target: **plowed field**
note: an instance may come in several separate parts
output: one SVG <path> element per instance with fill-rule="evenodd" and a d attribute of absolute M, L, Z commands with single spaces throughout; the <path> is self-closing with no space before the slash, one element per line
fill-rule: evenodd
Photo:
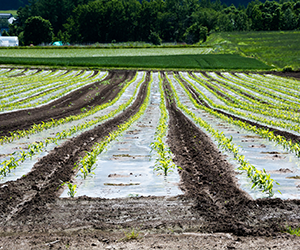
<path fill-rule="evenodd" d="M 71 138 L 68 137 L 44 156 L 40 156 L 30 171 L 14 181 L 6 181 L 4 175 L 0 187 L 0 249 L 236 249 L 299 249 L 299 239 L 284 232 L 288 226 L 297 227 L 300 222 L 300 200 L 269 197 L 254 199 L 244 190 L 240 188 L 236 166 L 232 165 L 224 151 L 217 147 L 216 140 L 197 125 L 179 106 L 170 83 L 176 78 L 187 90 L 198 104 L 231 118 L 273 131 L 275 135 L 280 135 L 296 144 L 300 141 L 297 132 L 259 121 L 260 117 L 255 120 L 235 113 L 249 106 L 246 111 L 255 114 L 255 105 L 246 98 L 253 99 L 258 106 L 267 111 L 278 108 L 268 92 L 263 92 L 262 88 L 257 92 L 249 85 L 246 90 L 238 86 L 238 81 L 234 78 L 236 85 L 225 85 L 222 81 L 212 74 L 200 73 L 209 80 L 201 82 L 228 102 L 235 103 L 231 96 L 240 94 L 241 101 L 239 109 L 233 106 L 232 110 L 221 110 L 221 106 L 214 107 L 200 95 L 195 86 L 189 83 L 196 73 L 183 72 L 144 72 L 144 77 L 138 90 L 136 98 L 125 109 L 98 125 Z M 59 198 L 65 187 L 61 186 L 62 182 L 73 182 L 79 170 L 73 167 L 86 153 L 92 150 L 96 142 L 100 142 L 125 123 L 138 112 L 149 94 L 147 89 L 152 84 L 163 84 L 169 120 L 166 144 L 170 147 L 174 163 L 181 168 L 175 170 L 181 176 L 179 186 L 184 195 L 162 197 L 150 196 L 127 197 L 110 199 L 83 196 L 71 198 Z M 3 109 L 0 113 L 0 135 L 2 139 L 11 136 L 18 131 L 27 131 L 34 125 L 81 114 L 98 106 L 109 104 L 136 75 L 136 71 L 108 71 L 106 77 L 97 79 L 67 93 L 61 97 L 54 98 L 41 105 L 33 105 L 30 109 L 17 106 L 12 110 Z M 41 72 L 9 70 L 2 70 L 0 87 L 3 98 L 11 84 L 25 82 L 27 77 L 32 77 L 28 84 Z M 278 109 L 282 114 L 297 113 L 298 99 L 287 98 L 293 105 L 289 108 Z M 286 80 L 286 86 L 293 95 L 297 95 L 297 80 L 279 77 Z M 233 76 L 243 80 L 248 76 L 258 79 L 262 75 L 252 75 L 240 76 L 236 72 Z M 136 239 L 130 240 L 128 235 L 134 230 L 140 234 Z M 13 138 L 2 142 L 3 147 L 21 138 Z M 279 95 L 277 89 L 275 94 L 281 99 L 288 95 L 283 92 Z M 8 156 L 0 152 L 0 163 Z M 77 72 L 72 78 L 78 78 L 84 72 Z M 100 72 L 86 72 L 92 77 Z M 21 100 L 38 95 L 33 94 Z M 228 97 L 225 93 L 233 95 Z"/>

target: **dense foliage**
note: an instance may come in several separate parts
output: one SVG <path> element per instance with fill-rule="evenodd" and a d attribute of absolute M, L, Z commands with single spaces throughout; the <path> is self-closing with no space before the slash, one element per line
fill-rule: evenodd
<path fill-rule="evenodd" d="M 35 16 L 28 18 L 25 23 L 24 32 L 24 43 L 27 45 L 31 44 L 36 45 L 43 43 L 50 43 L 52 40 L 53 35 L 51 23 L 47 20 L 46 20 L 39 16 Z"/>
<path fill-rule="evenodd" d="M 160 40 L 165 41 L 195 43 L 206 40 L 206 32 L 217 31 L 274 30 L 292 30 L 300 28 L 300 1 L 290 1 L 279 3 L 275 1 L 267 1 L 263 3 L 257 0 L 249 3 L 248 8 L 222 5 L 220 0 L 213 2 L 209 0 L 154 0 L 150 1 L 126 0 L 98 0 L 94 1 L 88 0 L 37 0 L 18 10 L 18 21 L 11 28 L 11 32 L 18 36 L 24 30 L 26 20 L 32 16 L 39 16 L 51 22 L 57 40 L 74 43 L 92 43 L 99 42 L 104 43 L 130 41 L 147 41 L 154 40 L 158 44 Z"/>

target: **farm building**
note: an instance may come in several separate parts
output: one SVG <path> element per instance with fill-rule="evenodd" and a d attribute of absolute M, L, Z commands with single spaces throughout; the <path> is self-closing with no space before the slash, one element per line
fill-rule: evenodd
<path fill-rule="evenodd" d="M 0 19 L 9 19 L 13 17 L 13 15 L 8 13 L 0 13 Z"/>
<path fill-rule="evenodd" d="M 0 13 L 0 18 L 1 20 L 5 20 L 6 19 L 7 20 L 9 24 L 10 24 L 14 23 L 12 22 L 16 20 L 13 16 L 12 14 Z"/>
<path fill-rule="evenodd" d="M 9 24 L 11 24 L 16 20 L 13 16 L 12 14 L 0 13 L 0 35 L 4 30 L 8 31 L 9 29 Z"/>
<path fill-rule="evenodd" d="M 0 36 L 0 47 L 3 46 L 7 47 L 10 46 L 18 46 L 19 44 L 19 42 L 18 37 L 14 36 Z"/>

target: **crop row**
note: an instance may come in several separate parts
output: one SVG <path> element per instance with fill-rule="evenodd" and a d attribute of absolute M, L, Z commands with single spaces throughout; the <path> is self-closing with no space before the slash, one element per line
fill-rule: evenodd
<path fill-rule="evenodd" d="M 194 122 L 207 131 L 218 143 L 219 147 L 232 153 L 236 161 L 240 163 L 239 169 L 246 172 L 248 177 L 253 183 L 252 188 L 258 188 L 270 196 L 274 196 L 273 190 L 274 180 L 270 176 L 270 174 L 267 174 L 265 170 L 259 170 L 245 159 L 245 156 L 240 153 L 238 147 L 232 142 L 232 138 L 227 138 L 223 133 L 216 130 L 209 124 L 199 117 L 198 117 L 185 105 L 180 102 L 179 97 L 172 83 L 172 82 L 168 76 L 166 76 L 175 96 L 175 99 L 178 107 L 182 110 L 194 120 Z M 195 106 L 197 109 L 199 106 L 191 94 L 185 87 L 179 79 L 175 77 L 178 83 L 179 83 Z"/>
<path fill-rule="evenodd" d="M 90 109 L 91 110 L 83 110 L 82 114 L 77 115 L 73 115 L 63 118 L 56 120 L 52 119 L 51 121 L 47 122 L 43 122 L 39 124 L 35 124 L 28 130 L 22 130 L 12 131 L 10 136 L 5 136 L 2 138 L 0 138 L 0 144 L 8 143 L 14 141 L 15 139 L 19 139 L 29 135 L 32 134 L 54 127 L 70 122 L 82 119 L 93 114 L 110 106 L 114 104 L 122 95 L 125 91 L 129 85 L 136 81 L 138 74 L 136 74 L 134 78 L 130 81 L 126 82 L 125 85 L 115 98 L 109 102 L 102 105 L 99 105 Z M 142 79 L 139 84 L 143 81 Z"/>
<path fill-rule="evenodd" d="M 6 72 L 5 70 L 1 76 L 1 78 L 3 74 L 6 78 L 7 77 L 12 76 L 18 74 L 22 72 L 24 70 L 18 69 L 8 69 Z"/>
<path fill-rule="evenodd" d="M 80 175 L 85 179 L 85 178 L 93 173 L 94 163 L 95 165 L 97 156 L 105 150 L 110 142 L 114 140 L 119 136 L 126 130 L 131 126 L 131 124 L 138 120 L 144 113 L 149 103 L 151 87 L 153 79 L 152 76 L 152 72 L 151 74 L 151 78 L 149 84 L 148 82 L 147 94 L 145 99 L 138 112 L 134 115 L 126 122 L 120 125 L 118 125 L 118 129 L 112 132 L 107 136 L 99 143 L 97 142 L 95 143 L 91 152 L 86 152 L 86 155 L 79 160 L 74 168 L 80 171 Z"/>
<path fill-rule="evenodd" d="M 294 143 L 290 140 L 288 140 L 284 137 L 279 135 L 274 135 L 274 133 L 268 129 L 262 128 L 258 128 L 255 126 L 248 124 L 250 123 L 239 121 L 241 120 L 236 120 L 221 113 L 216 109 L 214 107 L 214 103 L 210 102 L 210 99 L 209 99 L 191 82 L 186 79 L 193 88 L 197 93 L 199 98 L 208 104 L 209 107 L 204 106 L 199 104 L 193 99 L 193 102 L 196 107 L 204 110 L 219 118 L 223 119 L 223 120 L 232 124 L 237 125 L 242 128 L 260 135 L 261 136 L 277 143 L 281 145 L 286 149 L 293 153 L 297 156 L 300 157 L 300 147 L 299 143 Z M 252 118 L 250 114 L 247 119 Z M 178 78 L 176 79 L 180 82 Z"/>
<path fill-rule="evenodd" d="M 270 112 L 269 109 L 273 109 L 278 110 L 283 114 L 287 116 L 293 116 L 293 113 L 299 109 L 299 102 L 298 98 L 292 97 L 292 93 L 288 94 L 281 94 L 285 91 L 278 92 L 280 91 L 274 91 L 274 88 L 270 86 L 268 88 L 264 87 L 256 87 L 259 85 L 259 81 L 253 78 L 248 76 L 244 79 L 241 74 L 240 77 L 236 77 L 229 73 L 225 75 L 227 79 L 218 77 L 217 80 L 225 81 L 228 86 L 238 88 L 244 91 L 248 90 L 248 94 L 252 97 L 259 99 L 261 103 L 257 106 L 252 107 L 259 111 L 261 109 L 265 110 Z M 211 77 L 216 74 L 211 73 Z M 271 86 L 276 86 L 274 82 Z M 300 96 L 300 93 L 296 94 Z M 277 86 L 280 85 L 278 82 Z M 263 85 L 267 85 L 266 83 Z M 283 86 L 284 89 L 284 83 Z"/>
<path fill-rule="evenodd" d="M 51 143 L 56 143 L 60 140 L 67 138 L 74 134 L 78 132 L 86 129 L 94 125 L 104 121 L 114 116 L 121 111 L 128 107 L 135 97 L 138 89 L 141 84 L 144 81 L 145 73 L 143 78 L 138 84 L 132 96 L 126 103 L 122 104 L 116 109 L 105 115 L 92 120 L 81 123 L 73 126 L 69 129 L 61 131 L 63 132 L 58 132 L 55 137 L 48 137 L 45 141 L 35 142 L 29 145 L 27 151 L 21 150 L 22 151 L 17 151 L 12 154 L 8 160 L 4 160 L 1 164 L 0 171 L 0 176 L 5 176 L 22 163 L 28 158 L 32 158 L 32 156 L 40 152 L 44 149 Z M 120 98 L 121 94 L 119 92 L 119 96 L 114 99 L 113 104 Z M 108 105 L 103 105 L 98 108 L 101 108 L 108 107 Z M 37 130 L 39 128 L 34 128 Z M 112 105 L 112 102 L 109 104 Z M 95 110 L 92 111 L 96 112 Z M 129 84 L 126 85 L 129 86 Z"/>
<path fill-rule="evenodd" d="M 52 79 L 51 88 L 48 86 L 42 88 L 44 89 L 36 89 L 30 92 L 23 95 L 21 99 L 18 99 L 18 96 L 15 96 L 8 100 L 2 101 L 0 107 L 0 111 L 7 110 L 11 110 L 15 109 L 26 108 L 43 104 L 47 103 L 65 95 L 66 94 L 90 83 L 95 82 L 95 80 L 99 80 L 103 79 L 106 75 L 103 76 L 99 71 L 94 77 L 89 77 L 94 73 L 90 73 L 90 74 L 84 78 L 79 78 L 72 76 L 68 77 L 68 79 L 61 79 L 59 83 L 55 78 Z M 13 101 L 17 99 L 14 103 Z"/>
<path fill-rule="evenodd" d="M 298 81 L 294 81 L 293 84 L 292 84 L 285 82 L 283 78 L 279 79 L 276 82 L 272 79 L 257 75 L 258 74 L 250 74 L 249 76 L 242 74 L 238 74 L 239 77 L 248 81 L 253 85 L 257 85 L 258 86 L 267 92 L 270 92 L 270 89 L 276 97 L 278 93 L 284 99 L 286 99 L 287 98 L 294 102 L 300 97 L 299 87 L 299 83 L 296 82 Z"/>
<path fill-rule="evenodd" d="M 299 119 L 299 115 L 292 111 L 282 110 L 280 109 L 290 109 L 292 105 L 283 103 L 281 99 L 271 104 L 269 99 L 264 99 L 260 96 L 254 96 L 252 92 L 246 91 L 244 85 L 239 85 L 235 84 L 228 80 L 227 83 L 227 87 L 223 85 L 226 89 L 225 91 L 219 88 L 217 84 L 211 85 L 213 84 L 209 81 L 202 82 L 200 78 L 196 77 L 196 78 L 191 77 L 191 79 L 195 80 L 204 87 L 205 86 L 218 98 L 228 105 L 233 107 L 237 109 L 242 109 L 251 112 L 267 116 L 271 116 L 276 117 L 280 119 L 289 119 L 297 122 Z M 245 102 L 240 99 L 235 98 L 228 94 L 228 90 L 232 91 L 246 99 L 250 102 L 252 99 L 252 103 Z M 248 93 L 249 97 L 242 96 L 240 92 Z M 220 96 L 217 92 L 221 93 L 224 96 Z M 276 97 L 271 99 L 276 100 Z M 259 101 L 255 101 L 258 99 Z"/>
<path fill-rule="evenodd" d="M 207 103 L 213 108 L 223 110 L 235 115 L 249 119 L 257 122 L 275 127 L 286 129 L 297 132 L 300 132 L 300 127 L 297 123 L 299 122 L 299 115 L 294 113 L 295 112 L 290 112 L 290 116 L 280 114 L 280 111 L 275 109 L 270 113 L 266 111 L 263 111 L 263 107 L 260 111 L 260 113 L 258 116 L 250 112 L 253 111 L 253 108 L 238 104 L 234 104 L 231 102 L 220 96 L 217 97 L 226 105 L 217 104 L 201 92 L 199 88 L 196 88 L 196 90 Z M 203 87 L 207 89 L 211 94 L 216 96 L 216 93 L 201 82 L 194 78 L 195 81 Z M 191 84 L 192 84 L 191 80 L 181 75 L 184 80 Z M 296 123 L 291 123 L 284 120 L 291 120 Z M 266 117 L 261 115 L 268 115 Z M 277 118 L 279 119 L 274 119 L 274 117 Z"/>
<path fill-rule="evenodd" d="M 165 95 L 174 96 L 178 107 L 197 124 L 208 132 L 217 142 L 219 147 L 232 153 L 235 159 L 239 164 L 239 169 L 245 172 L 253 184 L 252 188 L 258 188 L 269 195 L 273 195 L 273 186 L 275 182 L 265 170 L 259 170 L 247 161 L 235 144 L 221 132 L 215 129 L 211 125 L 195 115 L 191 108 L 181 103 L 174 84 L 179 85 L 197 109 L 201 109 L 229 123 L 260 135 L 281 145 L 288 150 L 300 157 L 300 145 L 289 140 L 282 136 L 276 135 L 268 129 L 251 125 L 238 119 L 240 117 L 250 121 L 254 121 L 272 126 L 295 131 L 300 133 L 300 114 L 295 113 L 298 104 L 290 99 L 286 104 L 284 98 L 289 92 L 285 91 L 278 99 L 272 97 L 281 89 L 272 82 L 264 86 L 262 76 L 257 76 L 252 78 L 260 81 L 260 85 L 256 87 L 254 83 L 243 84 L 251 75 L 238 77 L 229 73 L 222 76 L 212 73 L 208 73 L 209 78 L 199 74 L 181 74 L 173 74 L 174 83 L 166 74 L 167 83 L 171 86 L 172 94 L 166 87 L 164 91 L 162 75 L 158 74 L 159 80 L 160 102 L 160 118 L 151 147 L 156 153 L 155 170 L 160 171 L 165 175 L 176 167 L 172 161 L 172 154 L 165 142 L 168 126 L 168 115 Z M 8 159 L 2 162 L 0 166 L 0 176 L 4 176 L 27 159 L 40 152 L 48 145 L 73 135 L 112 117 L 129 106 L 133 101 L 141 84 L 145 78 L 145 73 L 143 79 L 138 82 L 133 95 L 128 101 L 106 115 L 73 126 L 41 142 L 35 142 L 29 145 L 27 150 L 17 151 L 10 155 Z M 117 130 L 110 133 L 103 141 L 95 143 L 91 152 L 86 152 L 86 154 L 75 166 L 80 175 L 84 178 L 93 173 L 97 156 L 107 148 L 108 144 L 120 135 L 143 114 L 149 102 L 152 79 L 152 72 L 147 91 L 147 97 L 139 111 L 127 122 L 119 126 Z M 76 116 L 71 116 L 61 119 L 34 125 L 28 130 L 12 131 L 11 136 L 0 138 L 0 144 L 6 143 L 62 124 L 84 118 L 108 107 L 116 102 L 124 92 L 127 87 L 137 79 L 137 73 L 133 80 L 127 82 L 115 99 L 106 104 L 95 107 Z M 190 91 L 193 90 L 204 105 L 199 104 Z M 296 86 L 293 81 L 285 81 L 283 85 Z M 293 95 L 297 95 L 297 91 L 293 89 Z M 234 120 L 230 115 L 237 116 Z M 288 108 L 289 104 L 293 108 Z M 72 188 L 71 183 L 67 183 Z"/>
<path fill-rule="evenodd" d="M 154 170 L 157 171 L 163 171 L 164 176 L 167 176 L 168 173 L 173 171 L 176 167 L 172 159 L 172 153 L 170 149 L 166 144 L 165 141 L 167 133 L 168 125 L 168 113 L 166 107 L 166 102 L 164 94 L 163 83 L 163 81 L 160 74 L 158 75 L 159 79 L 160 102 L 159 108 L 160 106 L 160 113 L 161 111 L 159 122 L 157 126 L 154 138 L 154 140 L 151 144 L 151 148 L 156 152 L 157 156 L 156 158 Z"/>
<path fill-rule="evenodd" d="M 6 102 L 15 102 L 26 99 L 26 98 L 45 91 L 49 91 L 49 90 L 58 88 L 62 85 L 64 85 L 69 86 L 66 84 L 68 84 L 74 80 L 74 75 L 70 74 L 70 75 L 71 76 L 62 78 L 63 77 L 54 77 L 51 75 L 47 80 L 43 77 L 39 77 L 39 79 L 35 82 L 30 82 L 31 79 L 25 79 L 27 81 L 22 81 L 23 79 L 18 79 L 17 86 L 19 87 L 15 87 L 10 83 L 6 83 L 5 86 L 10 86 L 13 88 L 11 89 L 5 88 L 5 89 L 0 96 L 1 103 L 2 105 Z"/>
<path fill-rule="evenodd" d="M 24 93 L 24 91 L 32 89 L 37 84 L 42 84 L 42 82 L 47 82 L 52 80 L 53 76 L 56 76 L 56 80 L 61 78 L 66 77 L 63 70 L 60 75 L 57 75 L 58 72 L 48 70 L 44 70 L 34 75 L 26 75 L 10 78 L 3 78 L 5 77 L 0 78 L 1 82 L 0 85 L 0 89 L 5 91 L 1 94 L 1 98 L 9 96 L 8 95 L 8 93 L 13 91 L 14 89 L 18 94 L 22 89 Z M 68 73 L 71 74 L 71 72 Z M 30 87 L 33 86 L 32 88 Z"/>
<path fill-rule="evenodd" d="M 297 99 L 293 98 L 290 98 L 293 94 L 297 96 L 295 92 L 291 92 L 289 95 L 282 93 L 286 91 L 283 90 L 279 92 L 279 88 L 274 84 L 270 84 L 265 83 L 261 87 L 260 81 L 249 76 L 244 76 L 246 75 L 241 74 L 237 77 L 230 73 L 226 74 L 227 75 L 218 76 L 214 73 L 208 74 L 214 79 L 215 79 L 228 85 L 237 87 L 241 87 L 245 90 L 246 88 L 251 96 L 256 94 L 259 99 L 261 99 L 261 104 L 267 106 L 273 106 L 277 107 L 279 103 L 283 103 L 285 105 L 281 109 L 289 110 L 297 104 Z M 267 105 L 264 102 L 270 103 Z M 287 106 L 291 104 L 291 107 Z"/>

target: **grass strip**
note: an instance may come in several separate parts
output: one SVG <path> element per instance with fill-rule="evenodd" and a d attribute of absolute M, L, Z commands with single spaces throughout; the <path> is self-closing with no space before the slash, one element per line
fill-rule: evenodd
<path fill-rule="evenodd" d="M 61 66 L 68 66 L 103 67 L 126 68 L 167 68 L 190 69 L 231 69 L 239 70 L 237 69 L 246 70 L 269 70 L 273 68 L 255 59 L 243 57 L 239 55 L 219 54 L 221 55 L 209 54 L 204 55 L 195 54 L 193 55 L 171 55 L 149 56 L 122 56 L 88 57 L 78 57 L 68 58 L 64 57 L 60 58 L 49 58 L 9 57 L 0 57 L 0 64 L 34 65 Z"/>

